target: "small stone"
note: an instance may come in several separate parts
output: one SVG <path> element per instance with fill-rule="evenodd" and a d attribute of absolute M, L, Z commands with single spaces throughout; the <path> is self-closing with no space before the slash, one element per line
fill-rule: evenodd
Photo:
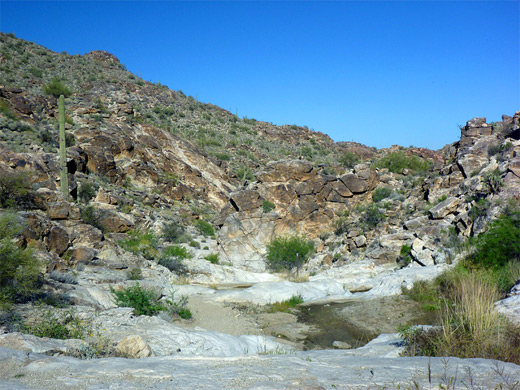
<path fill-rule="evenodd" d="M 333 341 L 332 346 L 336 349 L 352 349 L 352 346 L 348 343 L 340 341 Z"/>
<path fill-rule="evenodd" d="M 143 358 L 147 357 L 152 356 L 153 353 L 150 347 L 140 336 L 133 335 L 126 337 L 117 344 L 116 349 L 116 355 L 118 356 L 130 358 Z"/>

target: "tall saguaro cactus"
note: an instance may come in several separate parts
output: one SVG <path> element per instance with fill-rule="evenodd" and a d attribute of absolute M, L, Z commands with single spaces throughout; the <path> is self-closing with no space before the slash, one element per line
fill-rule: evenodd
<path fill-rule="evenodd" d="M 58 103 L 59 107 L 59 146 L 60 168 L 60 184 L 62 192 L 67 201 L 69 197 L 68 172 L 67 170 L 66 151 L 65 126 L 65 117 L 64 100 L 64 96 L 60 95 Z"/>

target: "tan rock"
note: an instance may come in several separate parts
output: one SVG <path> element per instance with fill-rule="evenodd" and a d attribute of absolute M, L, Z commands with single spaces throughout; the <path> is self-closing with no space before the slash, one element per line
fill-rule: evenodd
<path fill-rule="evenodd" d="M 462 200 L 458 198 L 454 197 L 450 197 L 433 207 L 429 212 L 433 219 L 441 219 L 452 213 L 456 212 L 458 207 L 462 204 Z"/>
<path fill-rule="evenodd" d="M 153 355 L 153 352 L 150 347 L 141 337 L 136 335 L 126 337 L 117 344 L 115 352 L 118 356 L 130 358 L 145 358 Z"/>

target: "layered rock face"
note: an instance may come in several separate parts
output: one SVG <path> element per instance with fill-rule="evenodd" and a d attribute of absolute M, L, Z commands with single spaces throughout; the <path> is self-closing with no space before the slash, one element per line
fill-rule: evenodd
<path fill-rule="evenodd" d="M 265 168 L 255 174 L 257 181 L 240 190 L 231 193 L 228 204 L 223 208 L 217 221 L 221 226 L 219 237 L 222 252 L 235 264 L 258 270 L 264 270 L 262 258 L 266 244 L 277 236 L 298 233 L 314 238 L 320 233 L 329 229 L 332 221 L 340 214 L 351 208 L 364 197 L 366 193 L 374 189 L 378 185 L 377 172 L 364 165 L 359 165 L 355 171 L 339 177 L 319 174 L 310 162 L 298 160 L 284 160 L 266 164 Z"/>

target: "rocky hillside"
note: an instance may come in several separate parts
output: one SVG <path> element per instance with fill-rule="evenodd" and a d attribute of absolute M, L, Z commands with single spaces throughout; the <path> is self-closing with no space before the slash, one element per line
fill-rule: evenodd
<path fill-rule="evenodd" d="M 167 318 L 134 316 L 131 310 L 117 307 L 113 294 L 139 283 L 158 292 L 160 301 L 166 302 L 173 292 L 179 297 L 200 295 L 214 302 L 236 302 L 264 305 L 300 295 L 305 302 L 350 297 L 377 297 L 398 294 L 417 280 L 435 277 L 454 261 L 463 241 L 482 232 L 510 201 L 520 201 L 520 111 L 495 123 L 487 123 L 485 118 L 473 118 L 461 130 L 460 140 L 437 151 L 396 146 L 379 150 L 352 142 L 334 143 L 327 135 L 296 125 L 279 126 L 237 116 L 212 104 L 206 104 L 160 84 L 150 83 L 127 71 L 117 58 L 103 50 L 75 56 L 54 52 L 4 33 L 0 35 L 0 213 L 14 217 L 21 230 L 13 236 L 19 248 L 32 248 L 42 271 L 38 299 L 51 303 L 58 301 L 72 303 L 81 317 L 95 319 L 97 326 L 107 330 L 106 337 L 112 347 L 128 336 L 147 339 L 144 355 L 198 354 L 208 356 L 232 356 L 253 353 L 281 348 L 273 339 L 261 337 L 228 339 L 228 335 L 181 331 Z M 285 274 L 272 272 L 266 259 L 266 248 L 274 239 L 296 234 L 312 241 L 316 251 L 301 268 Z M 75 343 L 46 345 L 11 331 L 18 329 L 12 316 L 3 316 L 1 322 L 0 345 L 42 352 L 78 354 L 84 346 Z M 70 194 L 60 192 L 57 94 L 66 94 L 67 165 Z M 39 316 L 41 308 L 33 306 L 34 297 L 16 300 L 15 313 L 29 323 Z"/>

